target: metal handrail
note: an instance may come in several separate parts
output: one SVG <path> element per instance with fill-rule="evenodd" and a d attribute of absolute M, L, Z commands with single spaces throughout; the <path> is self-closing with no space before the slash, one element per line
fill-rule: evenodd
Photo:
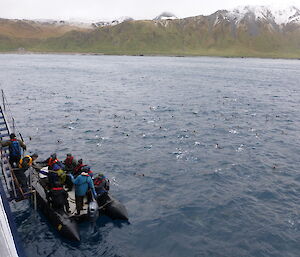
<path fill-rule="evenodd" d="M 2 147 L 0 147 L 1 161 L 1 166 L 4 179 L 8 192 L 13 192 L 13 195 L 16 200 L 17 198 L 17 188 L 21 194 L 23 199 L 25 199 L 27 194 L 29 193 L 29 194 L 33 192 L 32 188 L 26 193 L 24 193 L 14 173 L 14 171 L 9 162 L 8 156 L 4 155 L 4 152 L 2 148 Z M 2 103 L 0 103 L 0 110 L 3 116 L 3 118 L 8 134 L 15 133 L 16 133 L 16 129 L 15 120 L 13 116 L 3 90 L 1 90 L 2 96 Z M 5 168 L 5 163 L 7 166 L 10 174 L 11 182 Z M 23 140 L 22 135 L 19 133 L 21 137 L 23 142 Z M 12 126 L 12 131 L 11 128 L 11 124 Z"/>
<path fill-rule="evenodd" d="M 2 98 L 1 109 L 2 107 L 2 112 L 5 118 L 6 123 L 8 128 L 9 133 L 16 133 L 16 129 L 15 120 L 12 114 L 9 103 L 8 102 L 3 89 L 1 89 Z"/>

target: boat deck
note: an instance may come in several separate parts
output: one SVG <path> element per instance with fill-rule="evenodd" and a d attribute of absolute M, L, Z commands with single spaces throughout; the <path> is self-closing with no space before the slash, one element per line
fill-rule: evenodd
<path fill-rule="evenodd" d="M 75 194 L 75 187 L 74 185 L 72 191 L 68 191 L 68 199 L 70 210 L 70 215 L 76 215 L 77 210 L 76 212 Z M 84 215 L 87 214 L 88 210 L 87 198 L 85 196 L 84 201 L 83 210 L 81 210 L 80 215 Z M 48 167 L 44 167 L 40 170 L 42 170 L 47 173 L 48 171 Z M 40 178 L 44 178 L 47 176 L 40 173 L 39 172 L 39 176 Z M 64 185 L 64 188 L 67 192 L 67 189 Z"/>
<path fill-rule="evenodd" d="M 71 213 L 71 215 L 75 215 L 77 211 L 76 210 L 75 195 L 75 191 L 73 186 L 73 190 L 68 192 L 68 200 Z M 88 210 L 87 198 L 85 196 L 84 201 L 84 203 L 83 210 L 81 210 L 80 215 L 87 214 Z"/>

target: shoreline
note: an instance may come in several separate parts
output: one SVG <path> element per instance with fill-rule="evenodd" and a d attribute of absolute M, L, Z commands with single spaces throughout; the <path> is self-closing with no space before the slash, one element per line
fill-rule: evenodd
<path fill-rule="evenodd" d="M 195 57 L 201 57 L 222 58 L 243 59 L 261 59 L 282 60 L 300 60 L 300 57 L 277 57 L 255 56 L 242 56 L 212 55 L 203 55 L 189 54 L 185 55 L 179 54 L 178 55 L 174 54 L 124 54 L 114 54 L 91 52 L 46 52 L 24 51 L 9 51 L 1 52 L 0 50 L 0 55 L 7 55 L 11 54 L 12 55 L 73 55 L 94 56 L 125 56 L 146 57 L 174 57 L 181 58 L 190 57 L 188 58 Z"/>

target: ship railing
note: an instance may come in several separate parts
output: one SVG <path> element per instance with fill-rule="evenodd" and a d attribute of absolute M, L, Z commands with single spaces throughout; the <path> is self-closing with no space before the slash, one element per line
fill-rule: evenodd
<path fill-rule="evenodd" d="M 17 201 L 23 200 L 28 198 L 31 194 L 35 192 L 31 186 L 31 181 L 29 181 L 29 190 L 25 192 L 20 185 L 14 171 L 9 162 L 9 151 L 8 147 L 2 147 L 1 145 L 0 150 L 1 163 L 2 173 L 7 191 L 10 195 L 10 199 L 13 199 Z M 0 105 L 0 112 L 2 116 L 1 118 L 3 127 L 1 130 L 0 138 L 2 141 L 4 136 L 8 138 L 11 133 L 15 133 L 17 132 L 15 120 L 13 116 L 8 102 L 3 90 L 1 90 L 2 98 L 2 102 Z M 19 133 L 21 138 L 23 142 L 23 136 Z"/>

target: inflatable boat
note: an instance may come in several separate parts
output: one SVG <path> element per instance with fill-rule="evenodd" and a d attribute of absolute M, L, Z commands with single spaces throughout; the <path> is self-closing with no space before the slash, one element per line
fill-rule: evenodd
<path fill-rule="evenodd" d="M 48 167 L 38 168 L 35 167 L 35 169 L 32 173 L 31 184 L 36 193 L 36 204 L 38 209 L 46 216 L 53 227 L 65 238 L 74 241 L 80 241 L 80 235 L 78 226 L 78 222 L 87 221 L 87 220 L 94 221 L 101 215 L 105 215 L 114 220 L 128 220 L 128 215 L 126 207 L 120 202 L 108 193 L 105 193 L 100 196 L 97 196 L 95 200 L 88 203 L 84 201 L 83 209 L 80 213 L 80 215 L 76 215 L 75 192 L 74 188 L 68 192 L 68 200 L 70 208 L 70 213 L 53 209 L 47 198 L 47 177 Z"/>

